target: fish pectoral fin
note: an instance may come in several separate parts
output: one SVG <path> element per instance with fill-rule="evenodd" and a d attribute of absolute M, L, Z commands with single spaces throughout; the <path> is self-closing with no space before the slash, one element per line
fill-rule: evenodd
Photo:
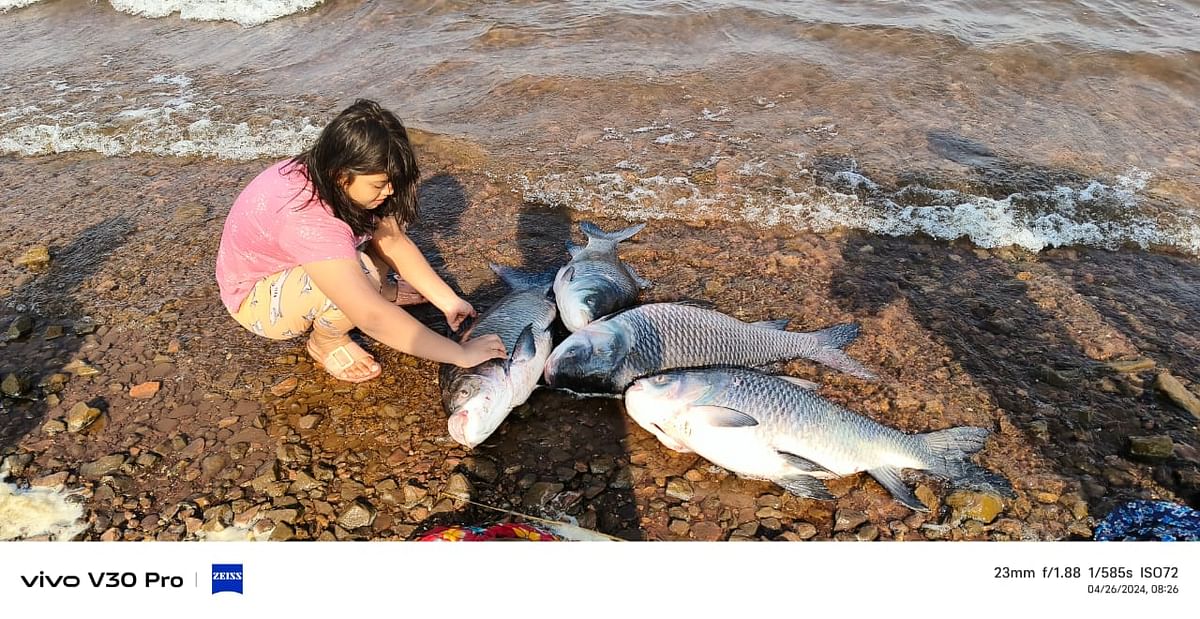
<path fill-rule="evenodd" d="M 785 489 L 790 493 L 796 496 L 821 500 L 834 500 L 835 498 L 830 492 L 824 482 L 817 478 L 806 475 L 799 475 L 790 478 L 774 480 L 774 482 Z"/>
<path fill-rule="evenodd" d="M 509 361 L 509 366 L 515 363 L 522 362 L 526 362 L 532 359 L 536 356 L 536 344 L 532 332 L 533 324 L 527 325 L 521 332 L 511 353 Z"/>
<path fill-rule="evenodd" d="M 716 406 L 701 406 L 692 408 L 698 419 L 710 426 L 731 428 L 746 427 L 752 427 L 758 425 L 758 421 L 746 413 L 733 409 Z"/>
<path fill-rule="evenodd" d="M 632 266 L 622 263 L 628 274 L 635 282 L 640 289 L 644 290 L 652 287 L 652 282 L 639 276 L 633 268 Z"/>
<path fill-rule="evenodd" d="M 780 379 L 784 380 L 804 389 L 811 390 L 817 390 L 819 386 L 814 382 L 790 376 L 782 375 L 775 375 Z"/>
<path fill-rule="evenodd" d="M 813 461 L 798 455 L 782 450 L 776 450 L 778 454 L 786 460 L 791 465 L 807 473 L 826 473 L 835 476 L 837 475 L 832 471 Z"/>
<path fill-rule="evenodd" d="M 928 508 L 916 498 L 900 478 L 900 469 L 895 467 L 880 467 L 866 471 L 897 500 L 914 511 L 929 512 Z"/>

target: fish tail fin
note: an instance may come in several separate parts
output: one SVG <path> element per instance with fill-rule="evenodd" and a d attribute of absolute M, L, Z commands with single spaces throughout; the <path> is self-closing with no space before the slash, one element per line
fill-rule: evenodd
<path fill-rule="evenodd" d="M 1011 496 L 1013 491 L 1009 482 L 1002 477 L 975 464 L 968 459 L 970 455 L 977 452 L 983 448 L 990 434 L 988 430 L 976 427 L 964 426 L 918 435 L 932 457 L 928 470 L 938 475 L 948 478 L 954 487 L 988 490 Z"/>
<path fill-rule="evenodd" d="M 646 226 L 645 222 L 631 226 L 622 230 L 611 232 L 606 232 L 591 222 L 589 221 L 582 221 L 579 225 L 581 231 L 589 237 L 589 241 L 594 239 L 610 241 L 615 244 L 630 238 L 640 231 Z"/>
<path fill-rule="evenodd" d="M 489 267 L 513 290 L 521 290 L 543 288 L 550 286 L 553 282 L 558 268 L 539 273 L 524 271 L 511 267 L 490 263 Z"/>
<path fill-rule="evenodd" d="M 849 374 L 868 380 L 876 380 L 876 375 L 860 363 L 847 355 L 842 349 L 859 336 L 859 325 L 855 323 L 844 323 L 813 333 L 816 338 L 818 349 L 810 358 L 825 365 Z"/>

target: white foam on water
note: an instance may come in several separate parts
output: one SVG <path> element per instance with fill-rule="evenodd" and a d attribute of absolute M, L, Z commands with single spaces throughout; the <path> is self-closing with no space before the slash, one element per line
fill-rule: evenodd
<path fill-rule="evenodd" d="M 1178 211 L 1172 218 L 1153 218 L 1139 211 L 1139 192 L 1146 188 L 1151 174 L 1137 169 L 1118 177 L 1112 185 L 1095 180 L 1081 188 L 1059 186 L 1052 190 L 1009 195 L 1001 200 L 957 191 L 910 186 L 888 195 L 875 182 L 858 172 L 846 171 L 834 175 L 836 189 L 805 182 L 807 171 L 790 176 L 795 186 L 775 186 L 769 194 L 738 191 L 736 185 L 725 190 L 699 186 L 687 177 L 630 178 L 623 174 L 593 173 L 575 177 L 559 174 L 536 178 L 520 175 L 510 178 L 528 202 L 639 220 L 668 219 L 688 221 L 719 220 L 771 227 L 781 225 L 821 233 L 844 227 L 894 237 L 922 234 L 947 241 L 964 237 L 980 248 L 1015 246 L 1038 252 L 1049 247 L 1080 245 L 1116 249 L 1128 243 L 1143 248 L 1169 246 L 1200 255 L 1200 214 Z M 757 166 L 745 170 L 758 172 Z"/>
<path fill-rule="evenodd" d="M 197 21 L 226 21 L 235 22 L 244 27 L 256 26 L 289 15 L 310 9 L 322 3 L 322 0 L 122 0 L 108 0 L 116 10 L 137 16 L 151 18 L 163 18 L 177 13 L 181 19 Z"/>
<path fill-rule="evenodd" d="M 0 14 L 11 9 L 21 8 L 35 3 L 42 0 L 0 0 Z"/>
<path fill-rule="evenodd" d="M 61 80 L 46 82 L 50 90 L 70 95 L 71 99 L 45 99 L 36 104 L 0 110 L 0 154 L 35 156 L 68 152 L 96 152 L 108 156 L 124 156 L 142 153 L 163 156 L 192 156 L 239 160 L 290 156 L 302 151 L 316 139 L 320 129 L 306 118 L 290 119 L 265 119 L 254 124 L 221 119 L 222 106 L 193 87 L 193 79 L 185 75 L 156 75 L 140 83 L 101 82 L 85 84 L 71 84 Z M 117 111 L 101 112 L 94 110 L 115 108 Z"/>
<path fill-rule="evenodd" d="M 0 542 L 45 536 L 58 541 L 70 541 L 88 528 L 86 523 L 80 522 L 83 516 L 83 507 L 80 503 L 69 500 L 79 491 L 65 491 L 60 487 L 51 488 L 37 487 L 22 489 L 3 481 L 6 477 L 6 472 L 0 470 Z"/>

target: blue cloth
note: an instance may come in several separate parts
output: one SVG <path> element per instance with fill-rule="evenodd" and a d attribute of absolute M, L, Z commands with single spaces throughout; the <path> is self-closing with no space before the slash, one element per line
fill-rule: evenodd
<path fill-rule="evenodd" d="M 1094 531 L 1094 539 L 1100 541 L 1133 541 L 1146 540 L 1169 541 L 1200 541 L 1200 512 L 1183 505 L 1164 501 L 1139 500 L 1130 502 L 1120 506 L 1107 515 Z"/>

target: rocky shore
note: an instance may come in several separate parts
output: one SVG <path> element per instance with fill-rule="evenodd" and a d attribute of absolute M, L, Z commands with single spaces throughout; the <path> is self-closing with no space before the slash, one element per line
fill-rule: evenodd
<path fill-rule="evenodd" d="M 645 300 L 703 299 L 744 320 L 790 317 L 795 330 L 858 320 L 864 333 L 848 352 L 881 375 L 873 384 L 799 361 L 779 369 L 819 383 L 823 396 L 908 433 L 972 424 L 995 432 L 977 462 L 1011 481 L 1015 495 L 949 487 L 933 478 L 912 478 L 929 513 L 908 511 L 865 474 L 830 482 L 836 502 L 800 500 L 765 482 L 741 480 L 696 456 L 670 452 L 625 417 L 620 402 L 540 389 L 487 443 L 469 453 L 448 438 L 438 398 L 435 366 L 364 341 L 385 366 L 382 378 L 360 385 L 341 384 L 313 365 L 299 342 L 271 342 L 243 332 L 222 310 L 211 271 L 224 215 L 240 188 L 267 163 L 79 156 L 0 161 L 0 176 L 26 179 L 1 188 L 0 342 L 0 468 L 17 488 L 64 488 L 82 503 L 85 540 L 197 539 L 344 540 L 408 539 L 437 525 L 486 523 L 510 517 L 487 506 L 564 521 L 630 540 L 1089 540 L 1098 518 L 1128 499 L 1153 498 L 1200 506 L 1200 289 L 1200 265 L 1194 258 L 1157 252 L 1060 248 L 1038 254 L 917 238 L 895 239 L 838 233 L 821 235 L 709 222 L 652 221 L 622 255 L 655 285 Z M 487 262 L 542 270 L 566 260 L 563 242 L 584 214 L 527 203 L 501 177 L 479 171 L 482 154 L 447 140 L 422 142 L 424 222 L 413 235 L 452 284 L 481 309 L 504 293 Z M 435 311 L 417 307 L 417 317 L 444 328 Z"/>

